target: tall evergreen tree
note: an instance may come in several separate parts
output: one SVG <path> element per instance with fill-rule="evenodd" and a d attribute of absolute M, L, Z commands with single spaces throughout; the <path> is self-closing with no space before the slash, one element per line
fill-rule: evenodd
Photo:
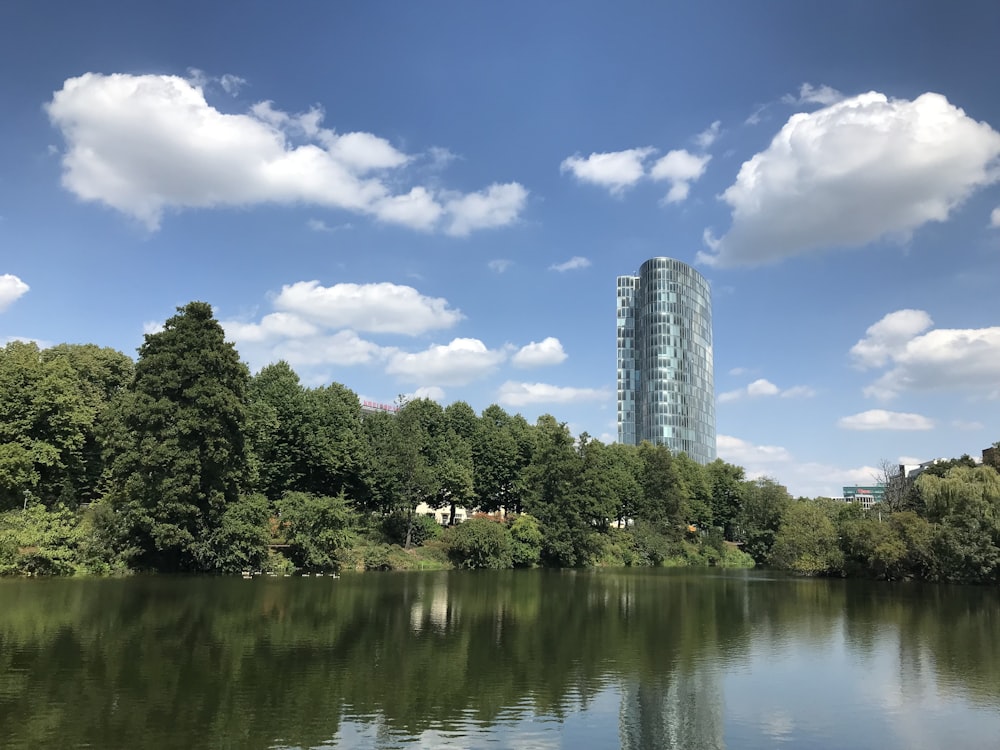
<path fill-rule="evenodd" d="M 128 557 L 140 568 L 168 571 L 212 571 L 221 551 L 213 549 L 214 530 L 218 528 L 228 505 L 237 501 L 248 477 L 248 464 L 245 444 L 246 398 L 249 374 L 232 344 L 225 342 L 223 330 L 206 302 L 190 302 L 169 319 L 161 332 L 148 335 L 140 349 L 134 379 L 122 404 L 122 421 L 126 434 L 122 452 L 115 458 L 113 499 L 129 541 Z"/>

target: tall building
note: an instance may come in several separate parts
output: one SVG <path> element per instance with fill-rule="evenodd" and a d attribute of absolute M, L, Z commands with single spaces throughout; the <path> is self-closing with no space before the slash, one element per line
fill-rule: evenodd
<path fill-rule="evenodd" d="M 667 446 L 674 453 L 684 452 L 703 465 L 716 459 L 716 433 L 710 287 L 703 276 L 687 264 L 671 258 L 657 257 L 643 263 L 637 275 L 617 277 L 618 408 L 618 438 L 621 443 L 638 444 L 644 441 Z"/>

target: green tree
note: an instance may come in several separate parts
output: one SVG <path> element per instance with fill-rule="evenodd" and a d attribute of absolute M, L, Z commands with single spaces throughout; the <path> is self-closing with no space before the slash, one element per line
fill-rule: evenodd
<path fill-rule="evenodd" d="M 260 491 L 273 502 L 290 490 L 301 490 L 304 476 L 308 473 L 305 441 L 306 397 L 298 376 L 284 360 L 263 367 L 251 380 L 248 391 L 249 406 L 247 428 L 256 464 L 257 481 Z"/>
<path fill-rule="evenodd" d="M 565 567 L 587 565 L 593 552 L 591 502 L 581 488 L 583 461 L 575 447 L 573 437 L 564 423 L 559 423 L 549 414 L 538 418 L 535 430 L 535 452 L 531 463 L 527 470 L 527 496 L 524 509 L 541 522 L 543 537 L 543 559 L 550 564 Z"/>
<path fill-rule="evenodd" d="M 742 495 L 742 506 L 736 520 L 736 538 L 744 543 L 744 551 L 751 555 L 757 564 L 763 564 L 768 560 L 783 514 L 791 501 L 786 489 L 771 478 L 762 478 L 745 483 Z"/>
<path fill-rule="evenodd" d="M 512 564 L 516 567 L 532 567 L 538 564 L 541 557 L 543 539 L 542 534 L 538 521 L 529 514 L 519 514 L 509 525 L 511 540 L 511 552 Z"/>
<path fill-rule="evenodd" d="M 734 540 L 736 520 L 740 513 L 745 485 L 745 473 L 743 468 L 724 462 L 719 458 L 705 466 L 711 493 L 711 508 L 714 525 L 721 527 L 727 540 Z"/>
<path fill-rule="evenodd" d="M 115 459 L 113 499 L 130 539 L 127 556 L 139 568 L 167 571 L 212 571 L 221 555 L 212 532 L 218 527 L 229 503 L 236 502 L 249 476 L 245 441 L 246 401 L 249 374 L 231 343 L 225 342 L 224 333 L 207 303 L 192 301 L 167 321 L 162 332 L 147 335 L 140 349 L 134 377 L 122 406 L 122 421 L 125 431 L 123 452 Z"/>
<path fill-rule="evenodd" d="M 831 510 L 818 501 L 796 501 L 789 504 L 782 516 L 770 556 L 771 563 L 778 567 L 802 573 L 815 575 L 839 571 L 842 565 L 843 557 L 838 545 L 837 530 L 830 516 Z"/>
<path fill-rule="evenodd" d="M 346 497 L 342 494 L 335 497 L 320 496 L 299 492 L 289 492 L 278 501 L 282 533 L 289 546 L 289 557 L 297 567 L 310 571 L 338 570 L 339 566 L 337 559 L 338 552 L 348 547 L 351 541 L 350 530 L 353 516 Z"/>

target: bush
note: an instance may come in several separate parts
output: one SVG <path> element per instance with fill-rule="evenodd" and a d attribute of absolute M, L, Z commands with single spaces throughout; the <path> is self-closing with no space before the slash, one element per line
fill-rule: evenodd
<path fill-rule="evenodd" d="M 471 569 L 503 569 L 512 567 L 513 561 L 511 549 L 511 533 L 504 524 L 484 518 L 473 518 L 450 529 L 445 537 L 450 558 L 457 567 Z"/>
<path fill-rule="evenodd" d="M 542 534 L 539 523 L 532 515 L 522 514 L 514 518 L 509 527 L 511 542 L 510 546 L 512 563 L 515 567 L 532 567 L 539 562 L 542 549 Z"/>

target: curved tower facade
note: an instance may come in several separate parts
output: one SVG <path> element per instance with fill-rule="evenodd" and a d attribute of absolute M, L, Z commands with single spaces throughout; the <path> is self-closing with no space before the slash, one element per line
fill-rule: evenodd
<path fill-rule="evenodd" d="M 657 257 L 643 263 L 637 276 L 618 276 L 617 289 L 618 389 L 618 440 L 627 444 L 638 444 L 644 441 L 667 446 L 673 453 L 684 452 L 703 465 L 716 459 L 715 407 L 710 286 L 704 277 L 689 265 L 671 258 Z"/>

